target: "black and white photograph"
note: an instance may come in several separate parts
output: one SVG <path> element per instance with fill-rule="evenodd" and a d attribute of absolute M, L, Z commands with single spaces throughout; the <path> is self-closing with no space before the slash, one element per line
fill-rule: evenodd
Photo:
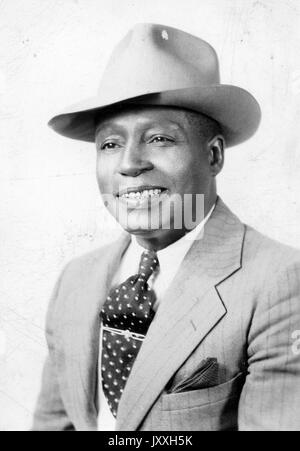
<path fill-rule="evenodd" d="M 0 431 L 101 431 L 104 445 L 148 448 L 176 445 L 195 446 L 198 431 L 300 431 L 300 2 L 293 0 L 0 0 Z"/>

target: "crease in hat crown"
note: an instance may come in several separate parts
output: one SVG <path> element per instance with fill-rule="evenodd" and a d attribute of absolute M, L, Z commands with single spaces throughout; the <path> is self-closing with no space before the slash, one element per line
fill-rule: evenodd
<path fill-rule="evenodd" d="M 198 37 L 172 27 L 156 24 L 142 23 L 134 26 L 118 44 L 113 51 L 101 78 L 96 96 L 73 105 L 49 121 L 49 126 L 59 133 L 70 138 L 93 142 L 95 135 L 95 118 L 100 119 L 107 109 L 127 104 L 156 105 L 169 106 L 190 109 L 208 116 L 219 122 L 228 146 L 238 144 L 253 135 L 259 125 L 261 113 L 259 105 L 252 95 L 243 89 L 235 86 L 220 84 L 218 56 L 212 46 Z"/>

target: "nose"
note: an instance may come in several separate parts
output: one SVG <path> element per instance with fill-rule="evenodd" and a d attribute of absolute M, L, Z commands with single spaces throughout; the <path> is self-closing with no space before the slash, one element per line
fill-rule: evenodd
<path fill-rule="evenodd" d="M 121 155 L 120 159 L 119 168 L 119 173 L 122 175 L 135 177 L 146 171 L 153 169 L 153 164 L 149 160 L 146 155 L 143 148 L 143 144 L 139 144 L 138 142 L 132 142 L 128 143 Z"/>

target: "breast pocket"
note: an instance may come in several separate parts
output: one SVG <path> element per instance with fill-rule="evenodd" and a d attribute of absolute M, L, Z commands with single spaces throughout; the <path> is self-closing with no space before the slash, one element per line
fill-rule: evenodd
<path fill-rule="evenodd" d="M 202 389 L 187 391 L 180 393 L 163 394 L 161 402 L 163 424 L 169 427 L 170 430 L 192 430 L 190 431 L 205 430 L 209 431 L 218 430 L 233 430 L 237 429 L 237 416 L 238 404 L 241 391 L 245 378 L 243 373 L 240 373 L 232 379 L 222 384 L 216 386 Z"/>

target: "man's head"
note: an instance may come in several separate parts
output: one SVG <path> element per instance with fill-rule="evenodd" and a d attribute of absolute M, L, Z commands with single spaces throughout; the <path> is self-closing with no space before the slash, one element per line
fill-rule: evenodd
<path fill-rule="evenodd" d="M 95 96 L 73 105 L 62 113 L 52 118 L 48 124 L 60 134 L 75 139 L 91 142 L 95 141 L 95 125 L 99 125 L 96 134 L 98 153 L 98 181 L 103 195 L 115 194 L 113 202 L 109 201 L 107 207 L 126 229 L 141 236 L 150 237 L 148 216 L 151 209 L 153 219 L 159 217 L 161 209 L 162 217 L 157 226 L 151 224 L 151 235 L 154 241 L 156 235 L 161 236 L 170 215 L 164 214 L 177 196 L 190 195 L 203 194 L 205 198 L 205 213 L 216 197 L 215 177 L 222 168 L 224 140 L 227 147 L 239 144 L 252 136 L 259 125 L 261 114 L 259 105 L 253 96 L 244 89 L 220 82 L 218 57 L 213 47 L 204 40 L 178 29 L 158 24 L 141 23 L 134 26 L 114 49 L 101 78 L 98 92 Z M 119 195 L 119 190 L 144 189 L 139 200 L 139 194 Z M 175 228 L 177 215 L 172 214 L 170 228 L 184 233 L 184 228 Z M 154 186 L 163 188 L 163 192 L 145 190 Z M 184 198 L 184 211 L 189 202 Z M 114 211 L 119 207 L 122 216 Z M 171 236 L 169 229 L 167 237 L 166 243 Z M 180 210 L 178 204 L 175 213 Z"/>
<path fill-rule="evenodd" d="M 102 196 L 113 195 L 107 206 L 109 210 L 126 230 L 137 235 L 142 240 L 152 241 L 155 246 L 163 247 L 181 236 L 187 231 L 183 225 L 179 230 L 174 227 L 174 218 L 180 208 L 183 216 L 184 208 L 189 207 L 184 195 L 191 195 L 189 199 L 195 200 L 197 194 L 203 195 L 205 214 L 216 200 L 216 185 L 215 178 L 222 168 L 224 159 L 224 140 L 219 125 L 213 120 L 201 114 L 184 109 L 167 107 L 131 106 L 107 114 L 97 125 L 95 138 L 97 151 L 97 179 Z"/>

